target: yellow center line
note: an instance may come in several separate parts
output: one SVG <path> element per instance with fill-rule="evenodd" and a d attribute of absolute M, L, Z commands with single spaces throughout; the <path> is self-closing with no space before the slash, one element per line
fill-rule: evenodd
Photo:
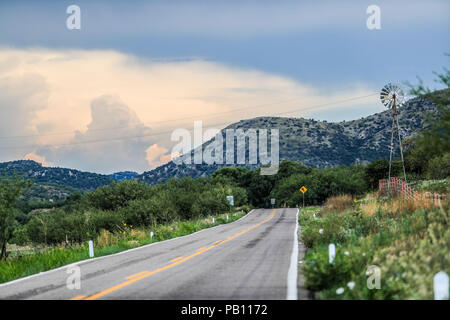
<path fill-rule="evenodd" d="M 196 250 L 197 251 L 203 251 L 207 248 L 203 247 Z"/>
<path fill-rule="evenodd" d="M 119 289 L 150 276 L 157 273 L 170 268 L 184 262 L 189 260 L 198 255 L 204 252 L 208 251 L 217 246 L 224 243 L 228 242 L 236 237 L 245 233 L 271 220 L 275 216 L 276 209 L 273 209 L 271 216 L 267 219 L 249 228 L 245 229 L 239 233 L 222 241 L 219 243 L 209 246 L 211 247 L 197 249 L 197 252 L 190 255 L 186 257 L 181 257 L 172 263 L 149 272 L 144 271 L 127 278 L 133 277 L 126 281 L 112 287 L 103 291 L 97 293 L 86 298 L 85 300 L 94 300 L 99 298 Z M 79 296 L 71 299 L 71 300 L 82 299 L 86 296 Z"/>
<path fill-rule="evenodd" d="M 143 271 L 138 273 L 137 273 L 133 275 L 128 276 L 126 279 L 132 279 L 141 275 L 150 272 L 148 271 Z"/>
<path fill-rule="evenodd" d="M 169 261 L 173 262 L 177 261 L 183 258 L 183 256 L 182 256 L 175 258 Z"/>
<path fill-rule="evenodd" d="M 84 295 L 79 295 L 81 296 L 76 296 L 76 297 L 69 299 L 72 300 L 80 300 L 84 298 L 85 297 L 87 296 Z"/>

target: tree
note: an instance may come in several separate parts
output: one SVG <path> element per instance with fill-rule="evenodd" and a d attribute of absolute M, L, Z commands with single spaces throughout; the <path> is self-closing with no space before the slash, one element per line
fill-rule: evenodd
<path fill-rule="evenodd" d="M 238 185 L 242 185 L 244 178 L 251 171 L 243 167 L 224 167 L 215 171 L 211 176 L 214 181 L 224 184 L 230 183 Z"/>
<path fill-rule="evenodd" d="M 120 182 L 115 181 L 108 185 L 100 187 L 95 191 L 87 193 L 87 197 L 89 204 L 99 209 L 106 210 L 114 210 L 126 205 L 128 201 L 144 198 L 149 198 L 151 194 L 150 189 L 146 184 L 135 180 L 127 180 Z"/>
<path fill-rule="evenodd" d="M 424 85 L 422 80 L 418 77 L 419 84 L 413 85 L 408 82 L 406 84 L 410 89 L 410 94 L 430 100 L 436 104 L 437 108 L 437 114 L 430 114 L 425 118 L 425 123 L 428 128 L 415 137 L 407 141 L 407 150 L 405 154 L 405 161 L 409 170 L 418 174 L 428 176 L 426 177 L 445 178 L 448 174 L 448 163 L 443 162 L 449 158 L 450 148 L 450 91 L 449 87 L 450 83 L 450 71 L 445 68 L 443 73 L 432 72 L 438 77 L 434 81 L 442 84 L 447 87 L 445 90 L 433 91 Z M 443 167 L 438 166 L 442 163 Z"/>
<path fill-rule="evenodd" d="M 0 245 L 1 249 L 0 254 L 0 259 L 6 259 L 6 245 L 13 235 L 14 228 L 16 223 L 14 216 L 17 210 L 16 203 L 25 190 L 31 186 L 31 181 L 20 179 L 16 174 L 11 177 L 5 177 L 0 180 Z"/>

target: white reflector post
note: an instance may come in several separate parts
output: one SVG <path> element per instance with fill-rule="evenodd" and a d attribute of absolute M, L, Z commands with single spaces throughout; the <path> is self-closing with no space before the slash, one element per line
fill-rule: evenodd
<path fill-rule="evenodd" d="M 335 256 L 335 245 L 333 244 L 329 244 L 329 263 L 333 263 Z"/>
<path fill-rule="evenodd" d="M 449 298 L 449 278 L 447 274 L 446 273 L 442 271 L 434 275 L 434 300 L 448 300 Z"/>
<path fill-rule="evenodd" d="M 89 254 L 90 258 L 93 258 L 94 256 L 94 249 L 93 242 L 91 239 L 89 242 Z"/>

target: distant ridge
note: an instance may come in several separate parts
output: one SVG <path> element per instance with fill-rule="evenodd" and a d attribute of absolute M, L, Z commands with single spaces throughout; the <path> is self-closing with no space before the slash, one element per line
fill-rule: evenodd
<path fill-rule="evenodd" d="M 111 178 L 105 175 L 95 173 L 85 172 L 73 169 L 54 167 L 43 167 L 41 164 L 31 160 L 19 160 L 8 162 L 0 163 L 0 176 L 5 175 L 10 175 L 15 172 L 18 174 L 30 179 L 36 183 L 49 183 L 68 186 L 81 190 L 94 190 L 99 187 L 108 184 L 113 180 Z"/>

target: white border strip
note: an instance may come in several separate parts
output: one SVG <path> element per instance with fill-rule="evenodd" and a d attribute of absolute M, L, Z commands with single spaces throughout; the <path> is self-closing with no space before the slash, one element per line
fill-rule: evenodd
<path fill-rule="evenodd" d="M 292 251 L 291 255 L 290 266 L 288 271 L 287 282 L 287 300 L 298 300 L 297 286 L 298 270 L 298 221 L 299 209 L 297 209 L 296 218 L 296 225 L 294 235 L 294 242 Z"/>
<path fill-rule="evenodd" d="M 75 266 L 89 262 L 123 254 L 142 249 L 155 245 L 179 239 L 197 234 L 204 231 L 213 229 L 219 227 L 232 224 L 239 221 L 243 220 L 251 214 L 255 209 L 252 210 L 242 217 L 232 222 L 228 223 L 221 224 L 213 227 L 203 229 L 190 234 L 161 241 L 156 242 L 134 248 L 122 251 L 112 254 L 99 257 L 82 260 L 66 265 L 53 269 L 45 271 L 14 280 L 0 284 L 0 288 L 9 285 L 30 279 L 35 277 L 40 276 L 74 266 Z"/>

